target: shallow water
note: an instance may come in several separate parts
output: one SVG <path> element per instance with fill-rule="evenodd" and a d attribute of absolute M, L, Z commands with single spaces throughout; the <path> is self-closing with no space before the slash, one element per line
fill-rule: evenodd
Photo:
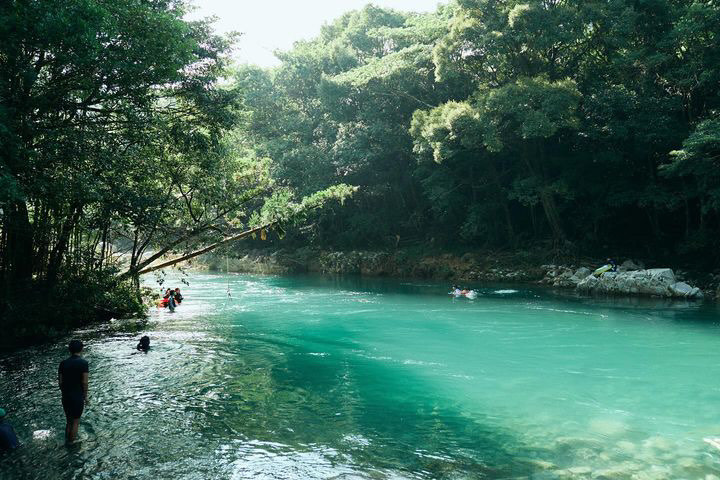
<path fill-rule="evenodd" d="M 85 356 L 91 364 L 91 402 L 80 424 L 80 441 L 70 447 L 63 444 L 64 419 L 56 385 L 56 365 L 65 355 L 63 346 L 45 346 L 0 355 L 0 405 L 6 408 L 24 446 L 18 451 L 0 456 L 0 478 L 175 479 L 240 478 L 441 478 L 502 478 L 711 479 L 720 477 L 720 453 L 702 440 L 720 434 L 720 316 L 715 305 L 681 302 L 590 299 L 519 287 L 481 288 L 477 300 L 449 298 L 446 285 L 419 282 L 236 275 L 194 275 L 184 293 L 186 300 L 175 313 L 154 310 L 148 322 L 119 321 L 74 333 L 87 344 Z M 148 333 L 154 346 L 146 355 L 133 351 L 138 338 Z"/>

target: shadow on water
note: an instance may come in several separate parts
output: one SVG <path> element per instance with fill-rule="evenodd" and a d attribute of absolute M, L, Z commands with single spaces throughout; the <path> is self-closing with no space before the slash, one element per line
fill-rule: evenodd
<path fill-rule="evenodd" d="M 227 372 L 231 378 L 229 388 L 230 396 L 223 403 L 227 409 L 222 415 L 204 418 L 196 427 L 203 430 L 210 424 L 213 430 L 225 429 L 229 435 L 238 431 L 252 438 L 268 442 L 277 442 L 301 450 L 323 445 L 333 447 L 333 458 L 344 459 L 366 471 L 379 468 L 425 478 L 454 478 L 457 474 L 470 475 L 474 478 L 509 478 L 528 474 L 533 470 L 529 463 L 518 459 L 519 441 L 510 433 L 468 415 L 441 395 L 428 394 L 423 387 L 422 380 L 389 365 L 359 360 L 351 355 L 331 362 L 325 356 L 287 341 L 271 341 L 258 337 L 244 347 L 249 352 L 266 351 L 264 365 L 229 363 Z M 356 346 L 349 342 L 326 342 L 327 345 L 341 346 L 350 351 Z M 347 337 L 349 332 L 333 331 L 333 337 Z M 398 378 L 402 384 L 402 390 L 397 389 Z M 228 419 L 238 423 L 228 426 Z"/>

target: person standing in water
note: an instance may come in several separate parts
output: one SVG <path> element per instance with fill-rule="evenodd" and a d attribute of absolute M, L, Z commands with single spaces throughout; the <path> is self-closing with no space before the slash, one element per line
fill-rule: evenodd
<path fill-rule="evenodd" d="M 66 418 L 66 442 L 73 442 L 77 435 L 80 418 L 87 402 L 89 367 L 88 362 L 80 356 L 83 349 L 83 343 L 79 340 L 72 340 L 69 344 L 69 349 L 71 356 L 60 363 L 58 371 L 58 377 L 59 387 L 62 393 L 62 403 Z"/>
<path fill-rule="evenodd" d="M 11 450 L 17 448 L 19 444 L 18 440 L 12 425 L 5 420 L 6 414 L 4 409 L 0 408 L 0 451 L 7 450 Z"/>

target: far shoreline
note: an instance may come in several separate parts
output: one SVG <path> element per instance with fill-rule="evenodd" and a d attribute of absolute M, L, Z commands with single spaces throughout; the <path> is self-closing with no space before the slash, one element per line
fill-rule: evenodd
<path fill-rule="evenodd" d="M 554 261 L 536 252 L 468 252 L 464 253 L 438 252 L 425 253 L 407 249 L 389 250 L 330 250 L 306 247 L 295 249 L 273 248 L 263 248 L 238 250 L 228 255 L 206 255 L 186 267 L 195 271 L 285 275 L 289 274 L 356 275 L 367 277 L 384 277 L 399 280 L 429 280 L 441 282 L 458 283 L 471 287 L 475 284 L 498 284 L 524 286 L 543 286 L 565 291 L 575 290 L 575 284 L 566 281 L 574 271 L 584 268 L 591 271 L 602 264 L 604 260 L 589 258 L 569 258 Z M 720 296 L 720 272 L 708 272 L 679 268 L 675 265 L 666 265 L 648 262 L 647 269 L 664 268 L 672 269 L 678 281 L 688 283 L 701 289 L 705 301 L 716 301 Z M 584 296 L 636 296 L 652 298 L 653 295 L 618 294 L 614 295 L 577 293 Z M 643 262 L 620 258 L 618 264 L 627 261 L 638 269 L 647 267 Z"/>

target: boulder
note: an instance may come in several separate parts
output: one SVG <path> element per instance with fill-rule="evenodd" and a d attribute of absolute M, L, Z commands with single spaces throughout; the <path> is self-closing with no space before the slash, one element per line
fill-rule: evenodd
<path fill-rule="evenodd" d="M 669 287 L 670 291 L 672 292 L 673 296 L 684 297 L 688 297 L 691 293 L 693 291 L 693 287 L 684 282 L 676 282 Z"/>
<path fill-rule="evenodd" d="M 654 296 L 672 298 L 702 298 L 702 291 L 683 282 L 678 282 L 672 270 L 667 268 L 655 268 L 657 269 L 640 270 L 621 272 L 606 272 L 598 277 L 591 275 L 581 280 L 576 287 L 578 291 L 589 293 L 599 293 L 616 295 L 621 294 Z"/>
<path fill-rule="evenodd" d="M 591 292 L 596 290 L 600 282 L 599 278 L 593 275 L 590 275 L 578 283 L 576 287 L 579 291 Z"/>
<path fill-rule="evenodd" d="M 653 282 L 668 287 L 673 284 L 676 283 L 676 279 L 674 273 L 671 269 L 667 268 L 657 268 L 653 269 L 649 269 L 645 270 L 649 275 Z"/>
<path fill-rule="evenodd" d="M 703 293 L 698 287 L 694 287 L 688 295 L 688 298 L 701 299 L 705 298 Z"/>
<path fill-rule="evenodd" d="M 697 298 L 703 298 L 703 294 L 701 290 L 697 287 L 693 287 L 684 282 L 677 282 L 669 287 L 674 297 Z"/>
<path fill-rule="evenodd" d="M 643 269 L 643 266 L 640 265 L 636 263 L 631 260 L 626 260 L 618 267 L 619 271 L 634 271 Z"/>
<path fill-rule="evenodd" d="M 578 281 L 582 280 L 589 276 L 592 273 L 590 269 L 585 267 L 580 267 L 580 268 L 576 270 L 573 276 L 578 279 Z"/>
<path fill-rule="evenodd" d="M 573 279 L 573 272 L 569 269 L 563 269 L 560 274 L 555 275 L 552 282 L 554 287 L 561 287 L 565 288 L 570 287 L 574 287 L 578 282 Z"/>

